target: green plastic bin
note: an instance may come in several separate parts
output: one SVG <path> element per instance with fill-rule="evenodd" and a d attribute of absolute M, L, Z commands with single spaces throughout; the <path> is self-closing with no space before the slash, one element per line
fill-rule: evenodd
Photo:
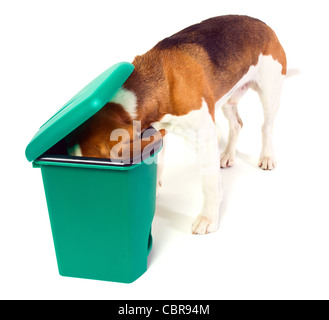
<path fill-rule="evenodd" d="M 101 159 L 67 156 L 64 140 L 66 136 L 103 107 L 114 95 L 133 71 L 133 65 L 128 63 L 120 63 L 107 70 L 77 94 L 40 128 L 26 149 L 26 158 L 33 162 L 33 166 L 41 169 L 51 226 L 56 254 L 59 273 L 64 276 L 131 283 L 147 271 L 147 258 L 152 246 L 151 226 L 155 211 L 157 162 L 157 154 L 162 146 L 162 140 L 155 143 L 148 158 L 136 158 L 127 163 L 115 162 L 108 159 Z M 152 135 L 156 130 L 147 130 L 146 135 Z"/>

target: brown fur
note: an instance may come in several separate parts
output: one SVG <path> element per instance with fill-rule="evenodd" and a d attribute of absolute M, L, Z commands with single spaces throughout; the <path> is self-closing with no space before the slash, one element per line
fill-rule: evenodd
<path fill-rule="evenodd" d="M 282 74 L 286 75 L 286 60 L 285 53 L 274 32 L 265 24 L 259 20 L 244 16 L 225 16 L 209 19 L 199 24 L 188 28 L 160 42 L 151 50 L 142 56 L 136 58 L 133 62 L 136 68 L 132 75 L 125 85 L 127 89 L 134 91 L 138 98 L 143 95 L 143 99 L 139 100 L 139 119 L 143 122 L 149 121 L 153 122 L 158 121 L 167 113 L 174 115 L 183 115 L 194 109 L 200 109 L 202 97 L 206 100 L 212 116 L 214 117 L 214 104 L 237 83 L 252 65 L 256 65 L 260 54 L 270 55 L 282 65 Z M 215 20 L 220 22 L 222 33 L 210 34 L 209 36 L 221 38 L 226 52 L 217 52 L 221 60 L 216 63 L 212 61 L 205 45 L 201 46 L 202 41 L 193 35 L 204 25 L 213 25 Z M 168 39 L 175 39 L 174 43 L 168 44 Z M 213 31 L 212 27 L 208 27 L 207 32 Z M 149 89 L 150 82 L 155 85 Z M 214 25 L 218 27 L 218 23 Z"/>
<path fill-rule="evenodd" d="M 247 72 L 252 65 L 256 65 L 260 54 L 270 55 L 282 65 L 282 74 L 286 74 L 287 67 L 285 53 L 273 30 L 259 20 L 244 16 L 224 16 L 207 20 L 187 28 L 160 42 L 152 49 L 141 56 L 137 56 L 133 62 L 135 69 L 124 85 L 126 89 L 133 91 L 136 95 L 138 104 L 137 109 L 137 118 L 142 124 L 142 130 L 148 127 L 154 122 L 161 120 L 164 115 L 169 114 L 180 116 L 200 108 L 204 97 L 211 115 L 215 121 L 215 103 L 231 89 Z M 77 140 L 84 156 L 109 157 L 110 150 L 117 142 L 110 142 L 109 137 L 112 131 L 117 128 L 126 128 L 130 133 L 130 140 L 127 145 L 136 138 L 136 133 L 132 132 L 132 119 L 122 106 L 109 102 L 105 107 L 78 129 Z M 164 130 L 160 133 L 164 136 Z"/>

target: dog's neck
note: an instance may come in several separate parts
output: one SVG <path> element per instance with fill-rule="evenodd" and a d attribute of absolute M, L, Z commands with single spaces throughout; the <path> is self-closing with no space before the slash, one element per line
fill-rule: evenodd
<path fill-rule="evenodd" d="M 169 113 L 170 106 L 169 91 L 161 61 L 161 57 L 157 54 L 150 54 L 148 53 L 141 56 L 136 57 L 133 62 L 135 69 L 124 85 L 124 89 L 128 90 L 129 94 L 135 95 L 136 101 L 135 110 L 127 110 L 131 114 L 133 119 L 141 122 L 142 130 L 148 127 L 153 123 L 159 121 L 165 114 Z"/>

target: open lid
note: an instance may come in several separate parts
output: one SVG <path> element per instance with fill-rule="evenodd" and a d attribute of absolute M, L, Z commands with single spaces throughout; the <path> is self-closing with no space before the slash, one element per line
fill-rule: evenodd
<path fill-rule="evenodd" d="M 126 62 L 122 62 L 114 65 L 101 74 L 86 86 L 71 99 L 56 113 L 44 124 L 40 128 L 26 148 L 25 154 L 28 161 L 33 161 L 87 120 L 102 108 L 105 104 L 109 102 L 115 94 L 128 78 L 135 67 L 130 63 Z"/>

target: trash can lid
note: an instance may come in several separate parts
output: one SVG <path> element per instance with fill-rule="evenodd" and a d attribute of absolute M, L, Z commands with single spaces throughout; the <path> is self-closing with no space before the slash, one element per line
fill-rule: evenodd
<path fill-rule="evenodd" d="M 28 161 L 33 161 L 87 120 L 102 108 L 115 94 L 128 78 L 135 67 L 130 63 L 126 62 L 122 62 L 114 65 L 101 74 L 80 91 L 72 98 L 45 123 L 41 126 L 39 130 L 28 145 L 25 152 L 26 157 Z"/>

